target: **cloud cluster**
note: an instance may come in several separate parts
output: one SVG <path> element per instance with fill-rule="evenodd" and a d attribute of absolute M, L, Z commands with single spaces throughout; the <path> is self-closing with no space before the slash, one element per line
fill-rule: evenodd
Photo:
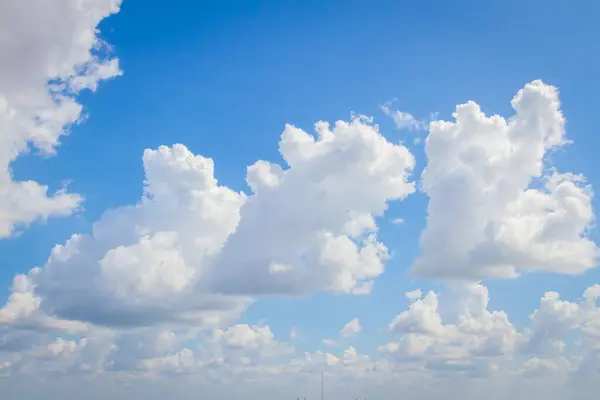
<path fill-rule="evenodd" d="M 110 57 L 110 48 L 99 38 L 97 26 L 106 17 L 119 11 L 121 0 L 59 0 L 50 2 L 42 0 L 25 0 L 16 2 L 1 2 L 0 7 L 0 37 L 6 38 L 0 41 L 0 140 L 0 238 L 8 237 L 18 228 L 39 219 L 70 214 L 79 207 L 83 196 L 67 193 L 64 188 L 52 194 L 48 194 L 48 187 L 34 181 L 14 181 L 10 165 L 19 156 L 34 148 L 47 155 L 53 155 L 62 135 L 66 134 L 70 126 L 82 119 L 82 106 L 76 102 L 76 95 L 85 89 L 96 90 L 99 82 L 120 75 L 119 59 Z"/>
<path fill-rule="evenodd" d="M 234 323 L 248 305 L 264 294 L 295 295 L 326 291 L 334 293 L 367 294 L 389 258 L 386 246 L 377 241 L 377 217 L 383 216 L 389 202 L 401 200 L 415 191 L 409 178 L 415 160 L 406 147 L 389 142 L 366 117 L 355 117 L 349 122 L 317 123 L 315 137 L 288 124 L 282 134 L 279 148 L 287 166 L 260 161 L 247 168 L 247 180 L 252 193 L 236 192 L 217 183 L 212 159 L 193 154 L 182 144 L 144 151 L 144 195 L 137 204 L 107 211 L 88 234 L 75 234 L 63 245 L 56 245 L 45 265 L 15 278 L 12 296 L 0 312 L 1 322 L 10 327 L 74 333 L 102 327 L 125 329 L 165 325 L 192 326 L 200 330 L 220 328 Z M 473 102 L 457 107 L 456 122 L 433 122 L 426 146 L 428 162 L 421 184 L 430 198 L 428 222 L 422 236 L 423 254 L 413 268 L 413 272 L 436 278 L 514 277 L 518 270 L 542 269 L 567 273 L 581 272 L 595 265 L 597 246 L 585 236 L 595 216 L 591 208 L 591 190 L 578 175 L 543 170 L 545 152 L 566 142 L 556 89 L 537 80 L 525 86 L 512 101 L 517 114 L 508 121 L 498 116 L 486 117 Z M 503 312 L 487 312 L 487 290 L 481 285 L 462 283 L 454 285 L 455 295 L 466 300 L 455 324 L 444 324 L 438 311 L 438 296 L 434 293 L 409 292 L 412 307 L 394 320 L 389 329 L 406 334 L 400 341 L 387 345 L 387 351 L 410 358 L 434 352 L 454 359 L 511 353 L 516 348 L 530 349 L 558 346 L 535 317 L 530 333 L 519 335 Z M 357 318 L 342 329 L 341 336 L 346 339 L 361 329 Z M 243 340 L 238 327 L 223 332 L 222 341 Z M 543 180 L 544 188 L 531 188 L 534 177 Z"/>
<path fill-rule="evenodd" d="M 415 191 L 409 178 L 415 160 L 406 147 L 389 142 L 367 118 L 357 116 L 349 122 L 338 121 L 332 130 L 326 122 L 316 123 L 316 137 L 290 125 L 282 133 L 279 149 L 288 166 L 259 161 L 247 169 L 247 181 L 253 193 L 236 192 L 217 183 L 212 160 L 192 153 L 182 145 L 144 151 L 145 184 L 143 197 L 137 204 L 108 211 L 95 223 L 91 234 L 75 234 L 63 245 L 57 245 L 43 268 L 33 268 L 26 277 L 28 291 L 17 290 L 6 307 L 28 308 L 21 315 L 41 314 L 52 318 L 108 326 L 147 326 L 165 322 L 217 326 L 233 322 L 257 296 L 307 294 L 321 292 L 368 294 L 389 256 L 385 245 L 377 241 L 376 217 L 383 216 L 389 202 L 401 200 Z M 428 164 L 421 184 L 430 198 L 427 225 L 422 235 L 423 255 L 413 266 L 413 273 L 435 278 L 459 278 L 514 277 L 519 270 L 543 270 L 567 273 L 582 272 L 595 265 L 598 249 L 586 234 L 594 219 L 590 190 L 581 176 L 542 169 L 545 152 L 566 142 L 556 89 L 537 80 L 525 86 L 512 101 L 517 114 L 507 122 L 499 116 L 485 117 L 473 102 L 457 107 L 456 122 L 433 122 L 426 146 Z M 541 190 L 530 186 L 536 176 L 545 183 Z M 427 298 L 424 305 L 435 300 Z"/>
<path fill-rule="evenodd" d="M 92 234 L 75 234 L 63 245 L 57 245 L 43 268 L 33 268 L 26 277 L 18 278 L 29 283 L 25 294 L 13 297 L 7 307 L 23 307 L 25 297 L 30 303 L 26 314 L 39 313 L 61 319 L 107 326 L 147 326 L 166 322 L 219 327 L 235 320 L 255 296 L 265 294 L 304 294 L 322 290 L 337 293 L 368 294 L 374 279 L 381 274 L 388 255 L 386 247 L 376 239 L 375 217 L 383 215 L 389 201 L 405 198 L 415 187 L 406 180 L 415 160 L 405 147 L 388 142 L 368 120 L 356 118 L 350 122 L 338 122 L 332 131 L 323 123 L 317 124 L 317 138 L 289 125 L 283 133 L 280 148 L 289 168 L 261 161 L 248 168 L 248 181 L 254 193 L 249 196 L 218 185 L 212 160 L 192 154 L 182 144 L 145 151 L 143 158 L 146 174 L 144 195 L 138 204 L 109 211 L 93 227 Z M 364 190 L 359 195 L 343 196 L 360 189 Z"/>

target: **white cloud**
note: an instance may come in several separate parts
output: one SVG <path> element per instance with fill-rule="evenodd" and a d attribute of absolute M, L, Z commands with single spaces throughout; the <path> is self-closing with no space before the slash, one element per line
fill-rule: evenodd
<path fill-rule="evenodd" d="M 380 107 L 384 114 L 392 118 L 398 130 L 421 131 L 426 131 L 428 128 L 428 124 L 426 121 L 417 119 L 410 113 L 392 109 L 390 107 L 392 102 L 387 102 Z"/>
<path fill-rule="evenodd" d="M 419 333 L 427 333 L 435 335 L 441 334 L 444 329 L 438 311 L 438 298 L 435 292 L 430 292 L 425 295 L 423 299 L 416 299 L 410 306 L 409 310 L 403 312 L 395 317 L 390 324 L 388 328 L 392 331 Z"/>
<path fill-rule="evenodd" d="M 426 145 L 427 166 L 422 176 L 422 188 L 429 197 L 427 225 L 421 237 L 422 256 L 414 264 L 412 271 L 416 275 L 433 278 L 466 278 L 515 277 L 521 271 L 546 271 L 558 273 L 579 274 L 597 265 L 598 246 L 586 236 L 595 219 L 591 203 L 593 193 L 582 176 L 544 169 L 544 157 L 549 152 L 565 143 L 564 122 L 556 88 L 536 80 L 526 85 L 511 101 L 516 114 L 507 120 L 497 115 L 486 117 L 474 101 L 458 106 L 454 114 L 455 122 L 435 121 L 431 123 Z M 541 188 L 532 187 L 537 182 L 541 182 Z"/>
<path fill-rule="evenodd" d="M 357 334 L 361 331 L 361 327 L 360 322 L 358 318 L 354 318 L 343 327 L 340 332 L 341 337 L 346 338 L 353 336 Z"/>
<path fill-rule="evenodd" d="M 77 321 L 63 320 L 49 316 L 39 310 L 41 299 L 33 293 L 33 287 L 32 283 L 27 276 L 21 275 L 17 275 L 13 280 L 13 284 L 11 288 L 11 293 L 5 306 L 0 309 L 0 325 L 11 325 L 18 328 L 21 327 L 25 328 L 74 333 L 88 331 L 89 324 Z"/>
<path fill-rule="evenodd" d="M 388 329 L 401 335 L 399 340 L 380 347 L 381 352 L 394 355 L 398 359 L 408 361 L 418 359 L 424 360 L 432 369 L 456 367 L 458 365 L 478 373 L 487 373 L 492 361 L 483 362 L 487 359 L 513 353 L 518 339 L 518 332 L 503 311 L 488 311 L 488 289 L 479 284 L 460 284 L 448 291 L 450 315 L 446 318 L 454 322 L 445 323 L 440 310 L 439 302 L 440 296 L 432 290 L 420 299 L 416 297 L 419 291 L 409 292 L 409 296 L 412 300 L 408 310 L 401 313 L 393 319 Z"/>
<path fill-rule="evenodd" d="M 561 300 L 559 294 L 555 292 L 546 292 L 542 298 L 540 307 L 530 317 L 532 324 L 531 328 L 527 330 L 522 347 L 525 352 L 548 354 L 549 353 L 561 353 L 565 347 L 563 340 L 568 332 L 577 328 L 581 325 L 583 316 L 581 308 L 579 304 Z"/>
<path fill-rule="evenodd" d="M 231 293 L 299 294 L 320 290 L 328 290 L 340 293 L 365 293 L 370 289 L 372 281 L 383 272 L 383 263 L 388 257 L 387 248 L 375 238 L 376 225 L 373 218 L 383 215 L 390 201 L 403 199 L 414 191 L 414 185 L 406 180 L 414 165 L 414 158 L 404 146 L 390 143 L 364 118 L 357 117 L 350 122 L 337 121 L 333 130 L 324 121 L 316 124 L 317 138 L 288 124 L 282 134 L 279 149 L 289 168 L 284 170 L 281 166 L 260 161 L 249 167 L 247 180 L 254 193 L 242 207 L 240 224 L 218 257 L 211 280 L 214 288 Z"/>
<path fill-rule="evenodd" d="M 276 368 L 278 364 L 294 355 L 294 348 L 275 339 L 270 327 L 265 325 L 257 325 L 237 324 L 224 329 L 215 329 L 210 336 L 205 338 L 196 350 L 186 347 L 176 349 L 169 354 L 142 360 L 141 364 L 144 370 L 153 374 L 178 373 L 214 374 L 249 375 L 270 368 Z M 226 379 L 225 376 L 219 375 L 219 379 Z"/>
<path fill-rule="evenodd" d="M 269 342 L 273 339 L 273 334 L 268 326 L 250 326 L 246 324 L 238 324 L 224 330 L 218 329 L 214 331 L 213 338 L 216 342 L 225 347 L 244 349 L 255 349 Z"/>
<path fill-rule="evenodd" d="M 170 355 L 143 360 L 142 364 L 144 368 L 153 373 L 168 373 L 172 374 L 191 373 L 197 370 L 200 365 L 199 361 L 195 356 L 193 351 L 188 348 L 184 348 L 174 354 Z"/>
<path fill-rule="evenodd" d="M 183 144 L 144 151 L 143 162 L 146 176 L 144 195 L 138 204 L 109 211 L 94 225 L 91 234 L 75 234 L 63 245 L 56 245 L 43 268 L 33 268 L 26 278 L 31 281 L 28 296 L 39 299 L 35 305 L 39 312 L 54 318 L 111 326 L 146 326 L 169 321 L 211 327 L 232 323 L 256 295 L 267 294 L 302 294 L 323 290 L 338 293 L 366 294 L 371 290 L 373 280 L 381 274 L 388 256 L 386 247 L 376 239 L 375 217 L 383 215 L 389 201 L 402 199 L 414 191 L 414 185 L 406 180 L 415 160 L 405 147 L 388 142 L 366 119 L 357 117 L 349 123 L 339 121 L 331 131 L 325 123 L 317 123 L 318 140 L 293 126 L 287 126 L 281 137 L 280 151 L 289 165 L 288 169 L 261 161 L 248 168 L 248 181 L 254 192 L 251 197 L 217 184 L 212 160 L 192 154 Z"/>
<path fill-rule="evenodd" d="M 379 351 L 405 366 L 413 368 L 417 365 L 422 365 L 434 375 L 450 369 L 455 370 L 457 375 L 484 376 L 490 381 L 499 377 L 515 380 L 518 375 L 548 379 L 579 379 L 590 374 L 595 377 L 600 370 L 600 360 L 597 353 L 600 348 L 600 330 L 596 329 L 600 324 L 600 307 L 596 304 L 597 287 L 593 286 L 586 290 L 582 300 L 578 303 L 561 300 L 557 292 L 546 292 L 541 299 L 539 308 L 532 313 L 530 326 L 519 330 L 512 324 L 504 311 L 488 311 L 488 290 L 480 284 L 454 284 L 442 295 L 432 292 L 412 302 L 407 310 L 396 316 L 388 328 L 399 335 L 397 340 L 380 346 Z M 445 299 L 446 314 L 443 318 L 438 299 Z M 581 339 L 569 345 L 569 337 L 574 331 Z"/>
<path fill-rule="evenodd" d="M 218 185 L 215 179 L 212 160 L 193 155 L 182 145 L 144 151 L 143 161 L 146 173 L 144 196 L 138 204 L 109 211 L 95 224 L 90 235 L 73 235 L 65 245 L 57 245 L 43 268 L 32 269 L 28 276 L 34 284 L 33 293 L 42 299 L 41 306 L 44 313 L 66 319 L 81 320 L 101 325 L 122 326 L 150 325 L 166 321 L 218 326 L 232 322 L 249 303 L 250 299 L 244 296 L 226 296 L 208 292 L 203 283 L 211 264 L 229 235 L 235 230 L 239 220 L 239 209 L 246 199 L 245 195 Z"/>
<path fill-rule="evenodd" d="M 414 300 L 418 299 L 422 297 L 422 293 L 421 289 L 417 289 L 413 291 L 406 292 L 405 295 L 409 300 Z"/>
<path fill-rule="evenodd" d="M 361 326 L 359 318 L 354 318 L 343 326 L 339 333 L 339 339 L 342 341 L 346 340 L 358 334 L 361 330 Z M 338 344 L 338 340 L 333 339 L 329 338 L 326 338 L 321 341 L 325 346 L 332 347 L 336 347 Z"/>
<path fill-rule="evenodd" d="M 99 39 L 97 25 L 105 18 L 119 11 L 121 0 L 58 0 L 50 2 L 43 0 L 22 0 L 18 1 L 5 1 L 0 4 L 0 36 L 9 39 L 0 41 L 0 238 L 9 236 L 19 227 L 54 216 L 66 216 L 78 209 L 83 199 L 80 195 L 67 193 L 64 188 L 52 194 L 48 194 L 48 187 L 35 181 L 14 182 L 10 166 L 17 157 L 29 151 L 33 147 L 48 155 L 54 154 L 62 135 L 66 134 L 70 126 L 81 119 L 82 106 L 74 98 L 83 89 L 95 90 L 99 82 L 121 74 L 117 57 L 111 59 L 106 55 L 108 47 Z"/>

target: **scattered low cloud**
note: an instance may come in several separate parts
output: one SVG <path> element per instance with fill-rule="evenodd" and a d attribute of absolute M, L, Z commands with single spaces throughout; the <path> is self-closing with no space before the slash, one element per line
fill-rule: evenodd
<path fill-rule="evenodd" d="M 1 358 L 3 373 L 18 379 L 23 376 L 33 378 L 64 372 L 80 377 L 105 376 L 111 374 L 131 382 L 163 378 L 185 384 L 184 378 L 191 375 L 202 385 L 210 385 L 216 380 L 228 385 L 289 384 L 300 381 L 315 382 L 321 370 L 325 373 L 328 388 L 342 388 L 349 382 L 364 389 L 374 382 L 381 386 L 405 390 L 414 395 L 433 395 L 432 389 L 452 378 L 456 393 L 465 393 L 483 377 L 488 386 L 505 387 L 507 380 L 516 385 L 526 387 L 535 379 L 546 386 L 560 381 L 559 392 L 572 385 L 586 384 L 586 391 L 595 388 L 594 381 L 584 381 L 598 366 L 600 311 L 597 302 L 600 291 L 599 284 L 589 287 L 578 302 L 562 300 L 557 292 L 547 292 L 542 296 L 539 307 L 531 313 L 529 326 L 518 328 L 504 311 L 490 310 L 488 289 L 480 283 L 460 284 L 448 287 L 442 292 L 409 292 L 410 305 L 391 321 L 388 328 L 395 340 L 380 345 L 378 354 L 363 354 L 354 346 L 339 347 L 336 341 L 326 339 L 321 342 L 332 349 L 328 351 L 303 352 L 277 339 L 269 326 L 238 324 L 206 331 L 188 327 L 184 329 L 144 328 L 133 331 L 97 330 L 75 333 L 68 338 L 61 335 L 52 338 L 37 330 L 38 340 L 14 349 L 7 348 L 7 334 L 3 335 Z M 578 343 L 569 343 L 568 337 L 576 333 L 581 339 Z M 441 313 L 440 301 L 453 306 Z M 17 341 L 17 326 L 12 326 L 12 338 Z"/>

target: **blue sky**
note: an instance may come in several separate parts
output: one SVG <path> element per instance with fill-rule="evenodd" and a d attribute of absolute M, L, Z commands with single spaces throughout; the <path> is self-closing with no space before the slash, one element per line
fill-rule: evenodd
<path fill-rule="evenodd" d="M 600 107 L 600 80 L 595 76 L 600 66 L 598 15 L 600 4 L 590 1 L 572 3 L 553 1 L 387 1 L 376 4 L 356 1 L 178 1 L 170 2 L 125 0 L 119 11 L 99 21 L 100 37 L 112 46 L 110 58 L 117 57 L 123 74 L 99 83 L 97 91 L 82 90 L 71 94 L 84 108 L 85 120 L 70 127 L 68 136 L 62 136 L 55 156 L 47 157 L 34 150 L 9 162 L 14 181 L 35 180 L 55 191 L 68 182 L 68 192 L 84 195 L 83 208 L 68 216 L 36 221 L 0 239 L 0 286 L 8 300 L 13 278 L 45 263 L 54 244 L 62 244 L 74 233 L 89 233 L 105 211 L 137 203 L 143 194 L 144 168 L 142 162 L 143 150 L 183 143 L 191 153 L 213 158 L 219 185 L 252 194 L 246 182 L 246 168 L 261 159 L 286 166 L 277 146 L 286 123 L 311 132 L 316 121 L 350 120 L 353 113 L 372 117 L 389 143 L 403 143 L 417 160 L 410 181 L 418 182 L 426 162 L 424 143 L 429 131 L 400 130 L 380 106 L 395 98 L 389 108 L 412 114 L 417 120 L 451 120 L 457 105 L 473 99 L 487 115 L 513 116 L 510 101 L 525 84 L 537 79 L 558 88 L 570 145 L 546 151 L 545 165 L 584 175 L 593 189 L 600 186 L 596 153 L 599 146 L 595 113 Z M 377 276 L 369 296 L 338 295 L 326 290 L 307 291 L 301 297 L 281 295 L 256 296 L 256 301 L 233 322 L 268 325 L 278 340 L 287 341 L 292 328 L 298 329 L 297 354 L 329 349 L 320 342 L 326 338 L 338 339 L 340 329 L 356 316 L 361 322 L 360 334 L 344 343 L 371 357 L 379 357 L 378 347 L 398 336 L 385 330 L 392 319 L 412 304 L 404 293 L 415 289 L 445 291 L 444 280 L 408 276 L 407 271 L 423 252 L 418 239 L 425 229 L 429 195 L 419 190 L 404 200 L 391 202 L 385 216 L 377 216 L 378 238 L 392 254 L 383 274 Z M 548 272 L 551 267 L 513 279 L 483 279 L 490 296 L 489 310 L 504 310 L 516 327 L 530 326 L 529 317 L 546 291 L 557 291 L 563 299 L 578 304 L 585 289 L 600 281 L 599 271 L 591 267 L 576 275 Z M 599 237 L 591 218 L 584 235 L 597 244 Z M 60 282 L 40 295 L 42 304 L 53 303 L 43 297 L 61 290 Z M 56 13 L 59 19 L 73 2 L 64 0 Z M 3 83 L 16 63 L 0 70 Z M 598 209 L 598 198 L 592 198 L 590 209 Z M 10 36 L 12 27 L 7 25 L 0 33 Z M 406 221 L 401 225 L 391 222 L 398 217 Z"/>

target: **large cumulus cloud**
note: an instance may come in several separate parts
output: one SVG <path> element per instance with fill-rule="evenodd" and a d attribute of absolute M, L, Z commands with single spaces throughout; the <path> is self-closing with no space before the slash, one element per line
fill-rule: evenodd
<path fill-rule="evenodd" d="M 84 89 L 96 90 L 100 81 L 120 75 L 119 59 L 110 57 L 110 48 L 99 37 L 98 25 L 104 18 L 119 11 L 121 0 L 59 0 L 50 2 L 42 0 L 25 0 L 21 1 L 3 1 L 0 5 L 0 61 L 0 238 L 10 236 L 17 227 L 27 225 L 38 219 L 70 214 L 79 207 L 83 199 L 81 195 L 67 193 L 65 189 L 49 195 L 47 186 L 34 181 L 14 181 L 10 165 L 20 155 L 34 148 L 45 154 L 53 154 L 59 144 L 61 136 L 67 133 L 69 127 L 82 119 L 82 107 L 74 97 Z"/>
<path fill-rule="evenodd" d="M 291 126 L 285 127 L 279 147 L 288 167 L 261 161 L 248 168 L 248 180 L 253 193 L 248 195 L 220 186 L 215 178 L 213 160 L 191 153 L 183 144 L 144 151 L 143 161 L 146 175 L 144 195 L 138 204 L 109 211 L 93 227 L 92 234 L 75 234 L 63 245 L 57 245 L 45 265 L 31 270 L 27 276 L 19 278 L 30 283 L 28 295 L 42 314 L 66 320 L 73 320 L 108 326 L 143 326 L 167 322 L 214 326 L 235 320 L 255 296 L 267 294 L 308 294 L 320 291 L 363 294 L 369 292 L 374 279 L 383 272 L 388 253 L 386 247 L 377 240 L 375 218 L 384 214 L 389 201 L 400 200 L 414 191 L 414 185 L 407 180 L 415 161 L 407 148 L 387 141 L 369 120 L 358 117 L 349 122 L 338 122 L 331 131 L 326 123 L 317 123 L 317 138 Z"/>
<path fill-rule="evenodd" d="M 581 174 L 561 173 L 545 164 L 546 156 L 552 151 L 567 144 L 564 127 L 565 119 L 561 111 L 557 88 L 537 80 L 525 85 L 511 101 L 516 114 L 507 120 L 498 115 L 487 117 L 474 101 L 459 105 L 454 114 L 455 122 L 435 121 L 430 124 L 430 132 L 426 142 L 427 165 L 422 177 L 422 187 L 429 198 L 427 225 L 421 236 L 422 256 L 414 263 L 412 274 L 438 279 L 449 278 L 480 279 L 495 277 L 515 277 L 522 271 L 545 271 L 577 275 L 597 265 L 598 247 L 587 235 L 596 218 L 592 208 L 592 191 Z"/>

